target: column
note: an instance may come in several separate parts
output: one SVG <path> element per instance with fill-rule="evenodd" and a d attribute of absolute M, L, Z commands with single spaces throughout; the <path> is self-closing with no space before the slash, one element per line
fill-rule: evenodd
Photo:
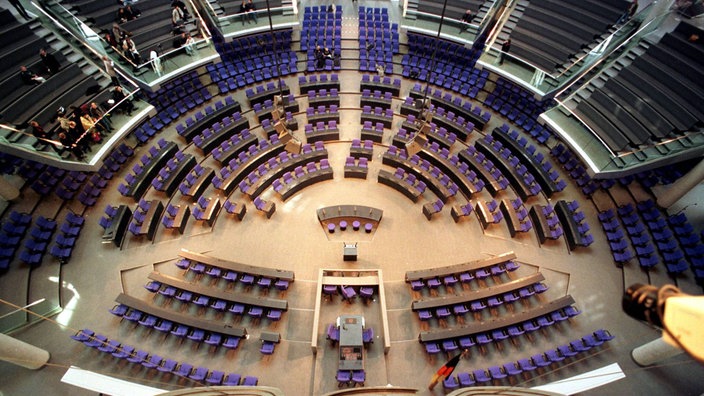
<path fill-rule="evenodd" d="M 48 362 L 50 355 L 47 351 L 4 334 L 0 334 L 0 359 L 19 366 L 34 370 L 41 368 Z"/>
<path fill-rule="evenodd" d="M 661 207 L 667 209 L 675 203 L 704 179 L 704 160 L 701 160 L 694 168 L 674 183 L 666 187 L 660 196 L 657 197 L 657 204 Z"/>

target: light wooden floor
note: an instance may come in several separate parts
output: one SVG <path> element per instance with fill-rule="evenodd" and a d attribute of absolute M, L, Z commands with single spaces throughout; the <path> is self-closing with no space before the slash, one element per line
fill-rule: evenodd
<path fill-rule="evenodd" d="M 592 246 L 569 253 L 563 239 L 540 246 L 534 233 L 511 239 L 504 223 L 484 231 L 473 216 L 455 224 L 446 208 L 429 222 L 421 213 L 422 204 L 435 198 L 429 193 L 416 205 L 396 191 L 375 182 L 385 146 L 376 146 L 368 180 L 343 179 L 342 167 L 351 139 L 359 135 L 359 111 L 347 110 L 341 116 L 341 142 L 326 143 L 335 179 L 308 187 L 284 203 L 269 190 L 263 195 L 277 203 L 276 213 L 269 221 L 247 201 L 248 213 L 241 223 L 221 213 L 212 228 L 190 222 L 183 236 L 160 229 L 154 243 L 128 236 L 121 250 L 101 243 L 98 221 L 106 204 L 135 204 L 117 193 L 117 184 L 132 166 L 127 166 L 106 189 L 95 207 L 85 210 L 86 223 L 69 265 L 45 264 L 31 274 L 31 288 L 23 289 L 29 273 L 18 269 L 0 277 L 2 298 L 19 305 L 41 298 L 62 302 L 63 311 L 58 315 L 17 332 L 12 336 L 51 351 L 51 364 L 35 373 L 0 361 L 0 393 L 7 395 L 75 395 L 92 394 L 58 382 L 68 366 L 72 365 L 168 390 L 194 386 L 191 382 L 160 375 L 107 358 L 67 338 L 77 330 L 85 327 L 166 357 L 229 372 L 258 376 L 262 385 L 279 387 L 289 395 L 317 395 L 336 390 L 336 350 L 324 342 L 324 325 L 342 313 L 364 313 L 368 324 L 380 330 L 379 300 L 364 307 L 359 301 L 348 305 L 337 300 L 322 304 L 318 354 L 312 354 L 310 347 L 317 275 L 320 268 L 381 269 L 385 280 L 387 312 L 389 317 L 391 349 L 387 356 L 382 353 L 381 340 L 377 340 L 367 354 L 367 385 L 393 385 L 417 387 L 420 394 L 443 394 L 441 386 L 430 392 L 425 387 L 445 358 L 429 358 L 417 340 L 421 324 L 409 308 L 413 298 L 404 278 L 405 271 L 454 264 L 514 251 L 522 265 L 516 276 L 542 271 L 550 290 L 541 298 L 548 300 L 570 293 L 583 313 L 573 320 L 537 334 L 532 342 L 525 338 L 515 345 L 505 342 L 501 351 L 491 345 L 483 356 L 477 349 L 456 370 L 469 371 L 528 357 L 604 327 L 617 337 L 594 355 L 549 369 L 518 385 L 530 387 L 569 377 L 618 361 L 627 378 L 588 394 L 698 395 L 704 391 L 704 369 L 682 356 L 651 369 L 639 369 L 630 359 L 630 349 L 658 337 L 657 331 L 626 316 L 619 307 L 623 288 L 635 282 L 661 284 L 673 282 L 661 269 L 646 275 L 633 263 L 617 269 L 596 217 L 597 208 L 572 185 L 553 199 L 578 199 L 596 238 Z M 121 322 L 107 312 L 120 292 L 151 300 L 151 295 L 142 287 L 153 270 L 181 276 L 173 264 L 181 247 L 254 265 L 295 270 L 296 280 L 285 296 L 291 308 L 274 326 L 265 321 L 258 325 L 243 320 L 251 335 L 235 352 L 194 346 L 190 341 L 182 342 Z M 368 205 L 384 210 L 384 217 L 373 237 L 349 231 L 328 235 L 316 219 L 316 208 L 338 204 Z M 55 198 L 38 199 L 29 188 L 24 190 L 25 199 L 11 208 L 62 217 L 69 208 L 81 212 L 83 207 L 76 202 L 65 205 Z M 281 332 L 282 342 L 268 359 L 259 354 L 258 334 L 265 330 Z M 594 199 L 601 210 L 633 199 L 630 191 L 617 187 L 612 196 L 599 192 Z M 178 137 L 172 125 L 161 135 L 175 142 L 188 153 L 195 154 L 204 166 L 216 166 L 215 161 Z M 359 242 L 359 262 L 342 262 L 342 242 Z M 341 91 L 359 92 L 359 73 L 343 71 Z M 677 283 L 689 293 L 702 293 L 688 275 Z M 341 107 L 358 107 L 355 95 L 343 97 Z M 356 4 L 344 3 L 345 17 L 354 15 Z M 167 201 L 167 197 L 150 190 L 146 198 Z M 293 92 L 298 92 L 297 77 L 286 79 Z M 473 200 L 491 200 L 489 193 L 481 192 Z M 548 203 L 543 196 L 529 200 L 528 204 Z M 401 97 L 407 94 L 411 84 L 404 80 Z M 514 198 L 513 192 L 502 192 L 497 198 Z M 366 5 L 385 4 L 394 7 L 398 3 L 362 2 Z M 345 27 L 354 28 L 355 20 L 345 19 Z M 206 195 L 223 196 L 211 187 Z M 247 202 L 237 192 L 229 198 Z M 248 109 L 243 93 L 236 98 Z M 177 195 L 172 203 L 188 203 Z M 150 145 L 136 151 L 137 159 Z M 386 131 L 385 143 L 390 142 L 391 132 Z M 394 119 L 395 132 L 402 118 Z M 298 124 L 305 125 L 305 116 L 300 116 Z M 252 131 L 261 135 L 261 127 Z M 496 117 L 490 127 L 500 122 Z"/>

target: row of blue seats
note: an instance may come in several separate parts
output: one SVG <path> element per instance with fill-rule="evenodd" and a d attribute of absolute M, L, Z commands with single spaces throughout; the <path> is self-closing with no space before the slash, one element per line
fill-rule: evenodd
<path fill-rule="evenodd" d="M 225 375 L 223 371 L 211 370 L 204 367 L 196 367 L 183 361 L 182 363 L 147 352 L 108 338 L 89 329 L 84 329 L 75 334 L 71 338 L 99 351 L 113 356 L 119 359 L 124 359 L 132 363 L 139 364 L 149 369 L 155 369 L 160 372 L 173 374 L 177 377 L 186 378 L 196 381 L 204 381 L 209 385 L 235 386 L 239 385 L 248 386 L 255 386 L 259 383 L 257 377 L 246 376 L 243 380 L 239 374 L 232 373 Z"/>
<path fill-rule="evenodd" d="M 436 354 L 443 351 L 448 352 L 452 352 L 461 349 L 468 349 L 474 346 L 478 346 L 482 350 L 484 345 L 494 342 L 499 343 L 504 340 L 511 338 L 514 339 L 525 334 L 527 335 L 538 330 L 572 318 L 582 313 L 571 305 L 563 309 L 559 309 L 533 319 L 524 322 L 518 325 L 511 325 L 493 330 L 472 335 L 463 336 L 456 339 L 448 339 L 444 340 L 439 343 L 433 342 L 427 342 L 423 343 L 425 349 L 428 354 Z"/>
<path fill-rule="evenodd" d="M 500 381 L 510 377 L 533 371 L 541 367 L 547 367 L 554 363 L 559 363 L 584 353 L 603 344 L 614 338 L 607 330 L 599 329 L 593 333 L 572 341 L 568 344 L 560 345 L 555 349 L 551 349 L 539 354 L 534 355 L 529 358 L 521 358 L 516 361 L 497 366 L 491 366 L 486 369 L 480 369 L 469 372 L 461 372 L 456 375 L 447 376 L 443 381 L 444 388 L 449 391 L 462 387 L 466 387 L 485 384 L 492 385 L 492 381 Z"/>

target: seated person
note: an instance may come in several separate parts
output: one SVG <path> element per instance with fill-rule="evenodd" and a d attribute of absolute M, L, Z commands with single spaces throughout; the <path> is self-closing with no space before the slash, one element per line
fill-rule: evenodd
<path fill-rule="evenodd" d="M 112 99 L 115 104 L 121 103 L 116 107 L 131 116 L 131 113 L 137 108 L 133 104 L 129 99 L 123 101 L 123 99 L 126 99 L 127 97 L 120 86 L 116 86 L 112 92 Z"/>
<path fill-rule="evenodd" d="M 130 5 L 129 5 L 124 8 L 125 11 L 124 11 L 127 21 L 130 21 L 138 18 L 141 14 L 141 13 L 137 8 Z"/>
<path fill-rule="evenodd" d="M 182 10 L 177 6 L 176 5 L 172 5 L 172 25 L 175 27 L 183 27 L 185 22 L 184 19 L 184 14 Z"/>
<path fill-rule="evenodd" d="M 136 45 L 132 39 L 127 35 L 122 42 L 122 47 L 125 55 L 135 63 L 140 64 L 142 63 L 142 59 L 140 54 L 136 47 Z"/>
<path fill-rule="evenodd" d="M 126 11 L 125 7 L 120 7 L 117 12 L 117 16 L 116 19 L 117 23 L 123 23 L 127 21 Z"/>
<path fill-rule="evenodd" d="M 20 71 L 20 76 L 25 85 L 37 85 L 42 83 L 46 81 L 44 78 L 28 70 L 26 66 L 21 66 Z"/>
<path fill-rule="evenodd" d="M 175 6 L 179 8 L 182 11 L 183 15 L 183 19 L 187 21 L 190 17 L 188 10 L 184 2 L 180 0 L 173 0 L 171 4 L 172 7 Z"/>

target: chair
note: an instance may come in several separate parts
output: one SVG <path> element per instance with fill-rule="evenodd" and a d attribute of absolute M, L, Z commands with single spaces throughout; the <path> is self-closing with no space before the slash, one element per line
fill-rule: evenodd
<path fill-rule="evenodd" d="M 270 355 L 274 353 L 275 345 L 275 343 L 270 341 L 262 341 L 262 345 L 260 349 L 261 354 Z"/>
<path fill-rule="evenodd" d="M 223 386 L 236 386 L 240 385 L 241 376 L 239 374 L 231 373 L 224 378 L 224 379 L 222 383 Z"/>
<path fill-rule="evenodd" d="M 462 373 L 458 373 L 457 378 L 461 387 L 468 387 L 473 385 L 477 383 L 476 382 L 470 373 L 466 372 L 460 372 Z"/>
<path fill-rule="evenodd" d="M 205 380 L 207 384 L 219 385 L 222 383 L 225 373 L 221 371 L 213 370 L 208 375 Z"/>
<path fill-rule="evenodd" d="M 336 376 L 336 378 L 338 382 L 338 387 L 342 387 L 344 385 L 348 385 L 351 380 L 351 372 L 346 370 L 338 370 Z"/>
<path fill-rule="evenodd" d="M 480 383 L 491 382 L 491 378 L 488 376 L 486 371 L 484 370 L 474 370 L 472 374 L 476 382 L 476 383 Z"/>
<path fill-rule="evenodd" d="M 352 372 L 352 376 L 351 381 L 355 387 L 358 383 L 360 386 L 364 386 L 364 383 L 366 378 L 366 374 L 364 370 L 356 370 Z"/>
<path fill-rule="evenodd" d="M 192 371 L 192 373 L 187 377 L 195 381 L 200 381 L 204 380 L 208 373 L 208 369 L 206 368 L 201 366 Z"/>
<path fill-rule="evenodd" d="M 227 336 L 222 344 L 222 346 L 228 349 L 235 349 L 238 347 L 240 339 L 239 337 L 229 336 L 228 337 Z"/>

